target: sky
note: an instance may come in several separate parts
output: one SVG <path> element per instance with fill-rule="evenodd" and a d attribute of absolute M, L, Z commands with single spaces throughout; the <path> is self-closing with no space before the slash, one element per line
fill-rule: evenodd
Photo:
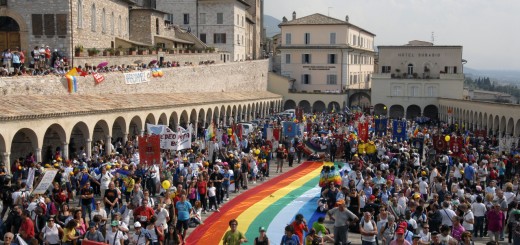
<path fill-rule="evenodd" d="M 467 67 L 484 70 L 520 70 L 520 5 L 520 0 L 264 0 L 264 13 L 280 20 L 285 16 L 290 20 L 292 16 L 292 11 L 296 11 L 298 18 L 316 13 L 319 13 L 343 20 L 349 14 L 349 22 L 375 34 L 375 45 L 402 45 L 411 40 L 431 41 L 434 32 L 434 45 L 463 45 L 463 59 L 468 60 Z"/>

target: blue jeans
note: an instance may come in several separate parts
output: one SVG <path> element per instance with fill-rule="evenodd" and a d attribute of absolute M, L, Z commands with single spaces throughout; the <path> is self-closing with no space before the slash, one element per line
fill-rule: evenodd
<path fill-rule="evenodd" d="M 82 217 L 84 220 L 88 211 L 89 221 L 93 220 L 92 219 L 92 214 L 91 216 L 92 210 L 92 205 L 90 204 L 86 205 L 82 204 L 81 206 L 82 212 Z"/>
<path fill-rule="evenodd" d="M 473 232 L 474 237 L 479 237 L 476 235 L 480 235 L 478 236 L 483 237 L 484 231 L 484 224 L 485 220 L 483 219 L 486 217 L 482 216 L 475 216 L 475 224 Z"/>

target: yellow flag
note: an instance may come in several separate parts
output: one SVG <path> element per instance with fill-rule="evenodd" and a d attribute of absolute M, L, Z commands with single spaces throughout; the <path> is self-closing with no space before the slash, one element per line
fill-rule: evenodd
<path fill-rule="evenodd" d="M 79 75 L 77 71 L 77 68 L 75 67 L 73 67 L 70 71 L 65 74 L 66 75 L 73 76 L 77 76 Z"/>

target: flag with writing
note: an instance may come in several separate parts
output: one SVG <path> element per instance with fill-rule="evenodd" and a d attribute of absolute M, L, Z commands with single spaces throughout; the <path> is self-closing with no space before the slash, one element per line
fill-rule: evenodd
<path fill-rule="evenodd" d="M 383 119 L 379 118 L 377 119 L 375 119 L 375 132 L 378 137 L 382 137 L 385 133 L 386 134 L 388 119 L 386 118 Z"/>
<path fill-rule="evenodd" d="M 297 125 L 295 122 L 283 122 L 283 135 L 286 137 L 292 138 L 296 136 L 298 130 Z"/>
<path fill-rule="evenodd" d="M 358 138 L 364 141 L 364 142 L 368 142 L 368 135 L 369 131 L 368 126 L 368 120 L 364 120 L 366 121 L 360 122 L 358 124 Z"/>
<path fill-rule="evenodd" d="M 393 130 L 392 132 L 393 140 L 400 142 L 407 140 L 407 133 L 406 135 L 407 129 L 407 122 L 403 120 L 393 120 Z"/>

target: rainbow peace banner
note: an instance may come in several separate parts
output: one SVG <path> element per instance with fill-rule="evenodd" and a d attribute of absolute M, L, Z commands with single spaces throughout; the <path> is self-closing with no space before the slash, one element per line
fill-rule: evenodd
<path fill-rule="evenodd" d="M 316 212 L 317 208 L 317 202 L 319 198 L 321 190 L 319 186 L 320 175 L 324 162 L 305 162 L 293 169 L 241 194 L 222 206 L 219 213 L 214 213 L 205 220 L 203 225 L 198 226 L 190 235 L 186 240 L 186 244 L 222 244 L 222 239 L 225 233 L 229 228 L 228 222 L 232 219 L 238 220 L 238 230 L 245 234 L 249 242 L 246 244 L 253 244 L 254 238 L 259 235 L 259 227 L 267 227 L 267 235 L 272 244 L 278 244 L 284 234 L 284 228 L 294 220 L 295 215 L 299 213 L 303 214 L 309 226 L 320 217 L 325 216 L 325 213 Z M 325 163 L 329 166 L 333 163 Z"/>
<path fill-rule="evenodd" d="M 70 93 L 77 92 L 77 80 L 75 76 L 67 75 L 65 75 L 65 76 L 67 80 L 68 88 L 68 92 Z"/>

